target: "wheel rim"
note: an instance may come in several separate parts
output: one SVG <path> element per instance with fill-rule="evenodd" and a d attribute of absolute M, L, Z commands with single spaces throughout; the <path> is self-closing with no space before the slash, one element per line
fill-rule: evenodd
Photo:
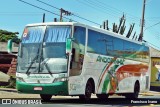
<path fill-rule="evenodd" d="M 86 88 L 86 93 L 85 93 L 87 98 L 90 98 L 91 97 L 92 89 L 92 88 L 90 84 L 88 84 Z"/>
<path fill-rule="evenodd" d="M 136 84 L 134 92 L 135 94 L 136 99 L 137 98 L 139 93 L 139 88 L 138 84 Z"/>

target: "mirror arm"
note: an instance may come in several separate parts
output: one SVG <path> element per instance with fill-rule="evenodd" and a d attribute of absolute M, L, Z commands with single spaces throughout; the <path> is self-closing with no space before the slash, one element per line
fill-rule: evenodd
<path fill-rule="evenodd" d="M 7 50 L 9 54 L 17 56 L 17 54 L 12 53 L 12 42 L 13 40 L 11 38 L 9 41 L 8 39 Z"/>

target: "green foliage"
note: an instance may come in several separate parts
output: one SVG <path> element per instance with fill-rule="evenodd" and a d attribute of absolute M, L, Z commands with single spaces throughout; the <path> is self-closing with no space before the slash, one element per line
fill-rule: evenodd
<path fill-rule="evenodd" d="M 118 28 L 117 27 L 117 26 L 114 22 L 113 24 L 113 32 L 115 32 L 116 33 Z"/>
<path fill-rule="evenodd" d="M 20 33 L 16 32 L 10 32 L 5 30 L 1 30 L 0 28 L 0 42 L 6 42 L 10 39 L 12 39 L 18 36 L 16 35 Z"/>
<path fill-rule="evenodd" d="M 126 36 L 128 38 L 129 38 L 133 30 L 135 24 L 134 22 L 131 26 L 130 24 L 130 28 Z"/>
<path fill-rule="evenodd" d="M 119 32 L 121 27 L 122 23 L 125 24 L 124 19 L 125 21 L 125 17 L 124 14 L 123 15 L 120 19 L 119 27 L 118 28 L 116 32 L 117 34 Z"/>
<path fill-rule="evenodd" d="M 125 23 L 126 19 L 124 19 L 123 24 L 120 29 L 120 34 L 123 35 L 126 28 Z"/>
<path fill-rule="evenodd" d="M 16 78 L 15 78 L 11 76 L 10 75 L 9 83 L 10 84 L 4 87 L 6 88 L 16 88 Z"/>

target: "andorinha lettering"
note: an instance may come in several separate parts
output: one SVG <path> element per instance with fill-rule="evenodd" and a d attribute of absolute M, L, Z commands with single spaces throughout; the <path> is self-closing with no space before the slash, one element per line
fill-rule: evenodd
<path fill-rule="evenodd" d="M 119 59 L 121 58 L 117 59 L 105 57 L 99 56 L 98 55 L 97 60 L 98 62 L 102 62 L 107 63 L 114 62 L 114 64 L 116 64 L 123 65 L 124 61 L 124 59 Z"/>

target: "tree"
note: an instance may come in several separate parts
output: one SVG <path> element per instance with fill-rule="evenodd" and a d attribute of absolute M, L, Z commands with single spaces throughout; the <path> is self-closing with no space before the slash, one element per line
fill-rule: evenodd
<path fill-rule="evenodd" d="M 126 36 L 128 38 L 129 38 L 133 30 L 135 24 L 134 22 L 131 26 L 130 24 L 130 28 Z"/>
<path fill-rule="evenodd" d="M 126 25 L 125 27 L 126 22 L 125 24 L 126 20 L 124 13 L 123 16 L 120 18 L 119 23 L 120 24 L 116 24 L 114 21 L 113 25 L 112 32 L 118 33 L 119 34 L 124 35 L 125 29 L 126 31 Z M 131 24 L 128 32 L 126 36 L 128 39 L 130 37 L 134 28 L 135 23 Z M 106 23 L 105 21 L 103 24 L 103 28 L 107 30 L 109 30 L 109 28 L 106 29 L 106 26 L 108 27 L 108 19 Z M 135 33 L 134 36 L 135 38 Z M 101 27 L 102 29 L 102 26 Z M 106 25 L 105 25 L 105 24 L 106 24 Z"/>
<path fill-rule="evenodd" d="M 17 32 L 11 32 L 4 30 L 0 29 L 0 42 L 6 42 L 10 39 L 17 38 L 17 34 L 20 34 Z"/>

